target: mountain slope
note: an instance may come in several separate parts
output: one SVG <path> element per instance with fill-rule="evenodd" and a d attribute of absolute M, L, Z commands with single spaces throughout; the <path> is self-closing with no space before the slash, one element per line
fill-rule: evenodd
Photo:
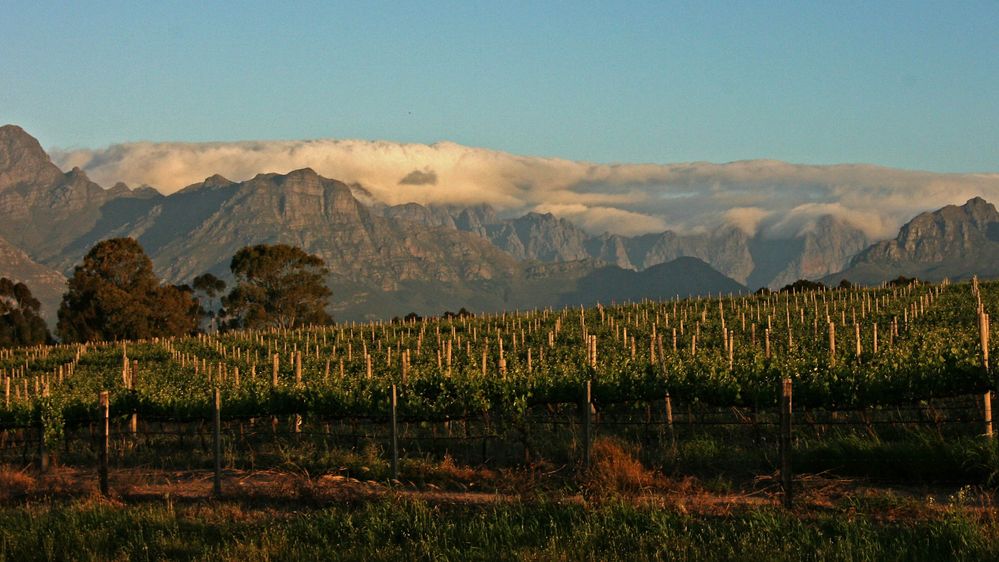
<path fill-rule="evenodd" d="M 58 272 L 35 262 L 25 253 L 0 237 L 0 277 L 5 277 L 26 284 L 33 294 L 42 304 L 41 315 L 50 323 L 54 322 L 60 301 L 66 287 L 66 278 Z"/>
<path fill-rule="evenodd" d="M 847 269 L 827 278 L 831 283 L 843 279 L 866 284 L 875 284 L 902 275 L 936 281 L 946 278 L 961 279 L 976 274 L 987 277 L 999 276 L 999 213 L 992 204 L 976 196 L 961 206 L 950 205 L 935 211 L 920 214 L 902 227 L 895 239 L 876 243 L 855 256 Z"/>
<path fill-rule="evenodd" d="M 85 246 L 100 239 L 109 228 L 144 212 L 148 201 L 164 197 L 152 190 L 131 191 L 121 183 L 108 191 L 91 181 L 78 168 L 64 174 L 52 162 L 36 140 L 17 126 L 7 125 L 0 128 L 0 217 L 0 236 L 29 254 L 34 260 L 61 270 L 67 270 L 86 250 Z M 106 207 L 114 199 L 123 204 Z"/>
<path fill-rule="evenodd" d="M 645 281 L 663 273 L 655 267 L 685 257 L 695 257 L 735 282 L 755 286 L 788 282 L 801 277 L 820 276 L 841 268 L 849 257 L 868 241 L 858 229 L 826 216 L 802 232 L 771 241 L 730 226 L 693 234 L 666 232 L 634 237 L 588 234 L 571 222 L 547 213 L 530 213 L 515 217 L 501 217 L 488 205 L 462 207 L 409 204 L 390 206 L 378 202 L 364 186 L 324 178 L 307 168 L 284 174 L 262 174 L 240 183 L 215 175 L 167 197 L 149 188 L 132 190 L 120 183 L 105 191 L 77 168 L 65 174 L 54 165 L 35 139 L 16 126 L 0 127 L 0 236 L 37 264 L 67 274 L 93 244 L 108 237 L 133 236 L 144 246 L 161 278 L 180 284 L 205 271 L 226 275 L 231 255 L 246 245 L 278 242 L 296 245 L 323 258 L 329 265 L 338 311 L 353 311 L 362 316 L 389 306 L 430 308 L 479 303 L 490 309 L 549 305 L 576 291 L 576 298 L 606 298 L 600 283 L 636 284 L 647 295 L 661 289 Z M 586 278 L 606 265 L 648 273 L 638 276 L 608 271 Z M 641 298 L 623 285 L 613 298 Z M 696 269 L 699 265 L 683 259 L 679 263 Z"/>
<path fill-rule="evenodd" d="M 819 218 L 814 226 L 792 241 L 769 241 L 773 245 L 786 248 L 800 242 L 800 250 L 791 252 L 791 259 L 785 268 L 775 275 L 768 285 L 773 288 L 784 286 L 800 279 L 817 279 L 841 270 L 850 263 L 850 259 L 865 248 L 871 242 L 861 230 L 827 215 Z"/>

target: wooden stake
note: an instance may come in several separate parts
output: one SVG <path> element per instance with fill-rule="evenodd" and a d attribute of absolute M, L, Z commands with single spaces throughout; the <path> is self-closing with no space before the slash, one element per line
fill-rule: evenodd
<path fill-rule="evenodd" d="M 221 418 L 220 414 L 221 402 L 220 388 L 216 387 L 214 391 L 212 411 L 213 417 L 213 443 L 214 463 L 213 486 L 213 492 L 216 497 L 220 497 L 222 493 L 221 486 L 221 468 L 222 456 L 221 433 Z"/>
<path fill-rule="evenodd" d="M 984 423 L 984 427 L 985 435 L 988 439 L 992 439 L 993 435 L 991 399 L 991 391 L 986 391 L 983 395 Z"/>
<path fill-rule="evenodd" d="M 831 366 L 835 366 L 836 362 L 836 346 L 835 335 L 836 337 L 835 323 L 830 321 L 829 326 L 829 362 Z"/>
<path fill-rule="evenodd" d="M 101 391 L 99 394 L 99 403 L 98 416 L 100 428 L 99 459 L 99 485 L 100 493 L 105 496 L 109 496 L 108 469 L 110 432 L 109 419 L 109 395 L 108 391 Z"/>
<path fill-rule="evenodd" d="M 586 380 L 583 391 L 581 410 L 583 429 L 583 465 L 584 469 L 589 469 L 590 465 L 591 443 L 592 403 L 592 381 Z"/>
<path fill-rule="evenodd" d="M 390 401 L 391 417 L 391 439 L 392 457 L 391 462 L 392 478 L 397 481 L 399 478 L 398 459 L 399 461 L 398 442 L 397 409 L 397 388 L 394 383 L 391 387 Z"/>
<path fill-rule="evenodd" d="M 792 382 L 789 378 L 783 380 L 781 396 L 780 419 L 780 444 L 781 479 L 783 491 L 784 507 L 790 509 L 793 504 L 793 479 L 791 459 L 792 413 Z"/>

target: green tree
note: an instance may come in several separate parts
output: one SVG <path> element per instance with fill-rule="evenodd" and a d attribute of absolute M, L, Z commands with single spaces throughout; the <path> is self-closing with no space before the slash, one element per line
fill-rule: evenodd
<path fill-rule="evenodd" d="M 233 258 L 230 267 L 237 284 L 230 293 L 223 298 L 223 305 L 230 320 L 229 326 L 253 328 L 273 327 L 290 328 L 306 325 L 326 324 L 333 321 L 326 309 L 331 292 L 324 283 L 324 277 L 328 272 L 322 259 L 309 254 L 298 248 L 286 245 L 257 245 L 241 249 Z"/>
<path fill-rule="evenodd" d="M 0 347 L 9 347 L 41 344 L 50 342 L 52 338 L 44 321 L 39 315 L 40 305 L 39 301 L 33 297 L 29 289 L 24 283 L 16 282 L 7 278 L 0 278 Z"/>
<path fill-rule="evenodd" d="M 225 312 L 221 305 L 221 298 L 227 285 L 225 281 L 210 273 L 205 273 L 193 279 L 191 288 L 196 292 L 195 297 L 198 300 L 200 306 L 202 300 L 198 295 L 198 293 L 204 296 L 207 301 L 207 306 L 202 306 L 199 307 L 200 315 L 209 319 L 211 332 L 217 331 L 220 318 Z"/>
<path fill-rule="evenodd" d="M 154 273 L 151 262 L 138 242 L 128 237 L 102 241 L 94 246 L 75 269 L 59 309 L 57 330 L 61 338 L 67 342 L 102 340 L 135 339 L 188 334 L 197 327 L 198 317 L 191 312 L 197 308 L 190 294 L 170 285 L 162 285 Z"/>

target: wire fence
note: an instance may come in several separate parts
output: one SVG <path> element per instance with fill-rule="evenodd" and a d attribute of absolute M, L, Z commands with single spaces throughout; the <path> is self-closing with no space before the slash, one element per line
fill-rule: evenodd
<path fill-rule="evenodd" d="M 536 405 L 516 414 L 483 414 L 442 421 L 401 416 L 391 399 L 384 411 L 361 417 L 327 416 L 312 411 L 286 416 L 229 416 L 220 400 L 210 416 L 173 417 L 111 411 L 105 397 L 92 416 L 64 419 L 60 425 L 0 425 L 0 463 L 8 465 L 37 465 L 43 471 L 55 464 L 90 470 L 101 476 L 101 490 L 107 493 L 107 470 L 146 468 L 171 470 L 212 469 L 219 487 L 226 470 L 302 468 L 314 474 L 334 472 L 374 480 L 415 480 L 423 468 L 444 459 L 472 467 L 504 470 L 546 463 L 579 475 L 603 460 L 592 452 L 595 442 L 613 442 L 646 465 L 672 476 L 724 477 L 734 481 L 751 481 L 765 475 L 780 475 L 787 503 L 791 501 L 795 473 L 828 473 L 891 483 L 991 484 L 999 470 L 999 454 L 991 437 L 990 394 L 927 400 L 916 404 L 851 410 L 793 408 L 789 390 L 785 408 L 714 407 L 701 403 L 679 403 L 666 396 L 656 401 L 622 401 L 603 403 L 586 388 L 578 402 Z"/>

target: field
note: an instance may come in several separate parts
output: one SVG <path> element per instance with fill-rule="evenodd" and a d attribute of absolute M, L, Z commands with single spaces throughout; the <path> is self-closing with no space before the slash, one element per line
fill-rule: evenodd
<path fill-rule="evenodd" d="M 263 538 L 295 542 L 318 532 L 315 521 L 337 519 L 342 541 L 377 559 L 427 535 L 426 557 L 457 557 L 462 547 L 532 558 L 612 557 L 631 548 L 652 557 L 698 557 L 737 536 L 748 543 L 725 559 L 775 548 L 787 559 L 816 549 L 824 532 L 855 538 L 848 556 L 866 558 L 929 537 L 936 542 L 918 552 L 994 553 L 993 488 L 999 481 L 999 454 L 992 436 L 989 312 L 999 306 L 999 284 L 977 282 L 690 299 L 378 323 L 223 333 L 186 338 L 17 349 L 0 352 L 4 399 L 0 409 L 0 461 L 5 467 L 4 518 L 33 514 L 42 526 L 26 535 L 4 536 L 4 553 L 13 560 L 48 528 L 83 534 L 88 523 L 134 517 L 180 540 L 208 541 L 163 502 L 187 497 L 183 511 L 237 509 L 245 515 L 217 523 L 235 537 L 224 557 L 241 557 L 251 547 L 281 558 L 259 544 L 256 518 L 278 510 Z M 642 542 L 644 534 L 679 544 L 673 556 Z M 771 533 L 798 535 L 776 546 L 767 543 Z M 343 496 L 338 489 L 367 486 L 371 493 Z M 446 521 L 456 516 L 476 523 L 460 530 Z M 307 507 L 305 514 L 284 514 L 289 503 Z M 819 549 L 817 558 L 840 558 L 843 553 Z M 679 529 L 693 529 L 695 539 L 677 540 Z M 380 529 L 359 537 L 346 529 Z"/>

